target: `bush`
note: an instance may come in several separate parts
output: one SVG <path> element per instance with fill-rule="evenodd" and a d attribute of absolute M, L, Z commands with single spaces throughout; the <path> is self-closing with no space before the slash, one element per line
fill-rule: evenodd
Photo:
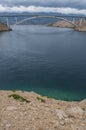
<path fill-rule="evenodd" d="M 12 94 L 7 97 L 12 97 L 16 100 L 20 100 L 18 101 L 23 102 L 29 103 L 30 101 L 17 94 Z"/>
<path fill-rule="evenodd" d="M 45 100 L 39 97 L 37 97 L 37 101 L 38 100 L 43 103 L 45 103 Z"/>

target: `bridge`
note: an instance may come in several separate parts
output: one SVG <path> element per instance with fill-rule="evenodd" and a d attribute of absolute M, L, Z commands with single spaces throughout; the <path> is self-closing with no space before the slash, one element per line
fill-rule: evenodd
<path fill-rule="evenodd" d="M 8 26 L 11 25 L 18 25 L 24 23 L 26 21 L 35 20 L 33 19 L 47 18 L 57 19 L 65 21 L 68 23 L 72 24 L 74 27 L 77 26 L 74 22 L 76 19 L 80 20 L 80 24 L 82 21 L 82 20 L 86 20 L 86 17 L 85 16 L 81 16 L 69 15 L 54 15 L 56 16 L 52 15 L 35 15 L 21 14 L 16 14 L 18 15 L 15 14 L 13 15 L 0 15 L 0 22 L 4 21 Z M 12 23 L 9 22 L 12 21 Z M 49 24 L 51 22 L 50 20 Z"/>
<path fill-rule="evenodd" d="M 54 18 L 62 20 L 67 22 L 73 25 L 74 26 L 78 26 L 76 24 L 64 18 L 56 16 L 48 16 L 44 15 L 46 16 L 35 16 L 28 18 L 26 18 L 22 20 L 17 22 L 16 20 L 16 23 L 13 25 L 17 25 L 22 23 L 28 20 L 36 19 L 43 18 Z"/>

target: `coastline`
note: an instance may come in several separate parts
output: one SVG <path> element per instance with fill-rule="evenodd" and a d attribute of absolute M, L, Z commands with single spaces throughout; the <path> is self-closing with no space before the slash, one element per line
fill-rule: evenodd
<path fill-rule="evenodd" d="M 26 130 L 57 130 L 55 129 L 64 130 L 77 130 L 75 129 L 85 130 L 86 128 L 86 99 L 78 102 L 79 101 L 73 101 L 73 102 L 57 100 L 51 98 L 45 97 L 47 96 L 42 96 L 38 94 L 33 92 L 15 91 L 8 91 L 0 90 L 0 118 L 1 116 L 0 125 L 0 129 L 2 130 L 6 129 L 13 130 L 17 129 Z M 17 100 L 19 99 L 18 96 L 19 96 L 26 100 Z M 17 95 L 17 98 L 13 99 L 12 95 Z M 24 102 L 27 100 L 29 102 Z"/>
<path fill-rule="evenodd" d="M 4 23 L 0 23 L 0 32 L 7 31 L 12 31 L 12 29 L 5 24 Z"/>
<path fill-rule="evenodd" d="M 72 24 L 65 22 L 67 21 L 60 20 L 62 21 L 56 21 L 58 22 L 48 24 L 48 26 L 56 27 L 67 28 L 71 28 L 75 30 L 75 31 L 86 32 L 86 21 L 82 21 L 82 23 L 79 22 L 81 21 L 77 21 L 73 22 L 78 26 L 76 27 L 75 28 Z M 10 27 L 3 23 L 0 23 L 0 32 L 7 31 L 12 31 L 12 29 Z"/>
<path fill-rule="evenodd" d="M 86 32 L 86 21 L 82 21 L 82 23 L 79 22 L 81 21 L 77 21 L 73 22 L 78 26 L 76 27 L 73 26 L 73 25 L 62 20 L 48 25 L 49 26 L 56 27 L 67 28 L 71 28 L 75 30 L 75 31 Z"/>

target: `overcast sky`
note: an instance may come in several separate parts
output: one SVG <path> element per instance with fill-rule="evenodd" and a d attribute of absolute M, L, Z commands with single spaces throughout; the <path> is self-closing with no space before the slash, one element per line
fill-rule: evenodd
<path fill-rule="evenodd" d="M 27 12 L 59 12 L 64 13 L 68 14 L 67 13 L 86 14 L 86 0 L 0 0 L 0 12 L 18 12 L 16 11 L 22 12 L 26 11 Z"/>

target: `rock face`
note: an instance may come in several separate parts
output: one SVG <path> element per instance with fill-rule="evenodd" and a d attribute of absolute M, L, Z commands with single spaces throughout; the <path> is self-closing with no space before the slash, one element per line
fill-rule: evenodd
<path fill-rule="evenodd" d="M 78 26 L 76 27 L 75 28 L 72 24 L 65 22 L 67 21 L 58 21 L 58 22 L 50 24 L 48 25 L 51 26 L 55 27 L 59 27 L 63 28 L 61 27 L 66 28 L 72 28 L 77 31 L 84 31 L 82 32 L 86 31 L 86 21 L 82 21 L 82 23 L 79 22 L 81 21 L 77 21 L 73 22 Z"/>
<path fill-rule="evenodd" d="M 0 23 L 0 32 L 5 31 L 12 31 L 12 29 L 3 23 Z"/>
<path fill-rule="evenodd" d="M 78 27 L 75 28 L 76 31 L 81 31 L 86 32 L 86 21 L 82 21 L 81 25 L 80 23 L 77 23 Z"/>
<path fill-rule="evenodd" d="M 51 26 L 56 27 L 69 28 L 73 28 L 75 27 L 71 24 L 65 21 L 61 21 L 63 20 L 56 22 L 48 25 Z"/>
<path fill-rule="evenodd" d="M 10 91 L 0 91 L 0 130 L 86 130 L 86 100 L 84 100 L 80 102 L 69 102 L 57 100 L 41 96 L 33 92 L 24 92 L 18 91 L 14 92 Z M 30 101 L 31 102 L 21 102 L 21 100 L 18 100 L 18 97 L 21 96 L 26 99 Z M 10 97 L 9 95 L 20 95 L 15 97 L 17 98 Z"/>

